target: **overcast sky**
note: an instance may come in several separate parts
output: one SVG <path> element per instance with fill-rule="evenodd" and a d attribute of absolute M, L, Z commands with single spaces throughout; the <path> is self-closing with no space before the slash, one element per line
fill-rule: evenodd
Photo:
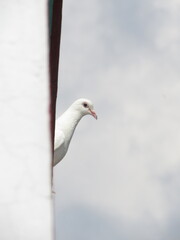
<path fill-rule="evenodd" d="M 57 239 L 70 240 L 180 240 L 180 94 L 180 33 L 179 29 L 180 17 L 180 0 L 174 0 L 76 0 L 65 0 L 63 10 L 59 89 L 57 111 L 57 117 L 77 98 L 84 97 L 92 100 L 99 118 L 97 122 L 90 115 L 83 118 L 76 130 L 67 155 L 61 163 L 55 167 L 56 215 L 56 229 Z"/>

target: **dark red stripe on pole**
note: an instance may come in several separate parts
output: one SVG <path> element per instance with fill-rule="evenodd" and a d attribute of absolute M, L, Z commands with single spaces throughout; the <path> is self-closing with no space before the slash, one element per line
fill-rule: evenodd
<path fill-rule="evenodd" d="M 61 30 L 62 14 L 62 4 L 63 0 L 54 0 L 53 3 L 53 7 L 52 20 L 50 38 L 50 58 L 49 56 L 50 62 L 50 84 L 51 102 L 50 109 L 51 115 L 51 133 L 52 147 L 52 151 L 54 151 L 54 137 L 55 119 L 56 99 L 57 98 L 58 78 L 59 63 L 60 43 Z"/>

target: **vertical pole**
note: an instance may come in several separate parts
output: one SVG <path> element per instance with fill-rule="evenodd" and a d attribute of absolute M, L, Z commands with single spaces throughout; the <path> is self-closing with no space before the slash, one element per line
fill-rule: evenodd
<path fill-rule="evenodd" d="M 6 0 L 0 2 L 0 107 L 1 111 L 0 124 L 0 239 L 5 240 L 53 240 L 53 234 L 52 200 L 51 195 L 51 155 L 52 157 L 49 123 L 50 116 L 48 111 L 50 99 L 49 88 L 49 60 L 48 29 L 47 0 Z"/>

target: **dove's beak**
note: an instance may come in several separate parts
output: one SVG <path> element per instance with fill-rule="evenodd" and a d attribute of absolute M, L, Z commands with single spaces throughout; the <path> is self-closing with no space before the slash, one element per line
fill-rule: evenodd
<path fill-rule="evenodd" d="M 97 121 L 97 117 L 98 118 L 96 113 L 94 112 L 96 111 L 94 111 L 89 108 L 90 113 Z"/>

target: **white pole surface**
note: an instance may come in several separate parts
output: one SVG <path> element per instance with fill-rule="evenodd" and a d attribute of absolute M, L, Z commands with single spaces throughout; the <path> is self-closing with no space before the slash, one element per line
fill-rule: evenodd
<path fill-rule="evenodd" d="M 53 238 L 52 206 L 51 191 L 51 161 L 49 119 L 49 86 L 48 57 L 47 0 L 1 0 L 0 3 L 0 215 L 0 239 L 5 240 L 49 240 Z"/>

